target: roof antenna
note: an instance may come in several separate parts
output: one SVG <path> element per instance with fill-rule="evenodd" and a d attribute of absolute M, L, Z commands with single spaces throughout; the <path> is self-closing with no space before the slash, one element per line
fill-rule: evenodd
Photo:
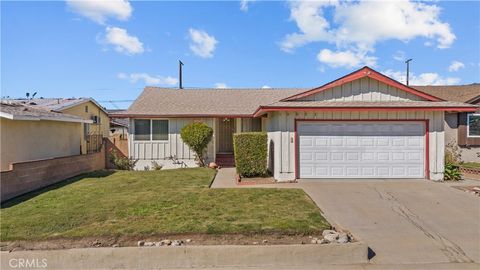
<path fill-rule="evenodd" d="M 413 59 L 409 59 L 404 62 L 407 64 L 406 79 L 406 84 L 408 87 L 409 83 L 409 67 L 410 61 L 414 60 Z"/>
<path fill-rule="evenodd" d="M 179 61 L 179 89 L 183 89 L 182 74 L 182 68 L 184 64 L 183 63 L 180 59 Z"/>

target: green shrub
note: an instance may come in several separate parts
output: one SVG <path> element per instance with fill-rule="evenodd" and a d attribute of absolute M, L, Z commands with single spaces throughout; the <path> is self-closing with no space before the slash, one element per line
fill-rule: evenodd
<path fill-rule="evenodd" d="M 250 132 L 248 133 L 244 133 L 234 134 L 234 144 L 235 164 L 238 175 L 239 174 L 243 177 L 265 176 L 268 174 L 267 167 L 267 134 L 264 132 Z"/>
<path fill-rule="evenodd" d="M 196 160 L 199 166 L 204 167 L 205 165 L 204 152 L 212 138 L 213 134 L 213 129 L 204 123 L 199 122 L 195 122 L 187 125 L 181 129 L 181 133 L 180 134 L 183 142 L 189 146 L 195 154 Z"/>
<path fill-rule="evenodd" d="M 449 162 L 446 162 L 445 167 L 444 176 L 444 180 L 452 181 L 456 181 L 461 180 L 461 175 L 460 171 L 459 166 Z"/>
<path fill-rule="evenodd" d="M 139 159 L 135 160 L 133 158 L 129 158 L 118 155 L 117 151 L 113 149 L 110 153 L 110 162 L 114 165 L 116 169 L 121 170 L 133 170 L 138 160 Z"/>

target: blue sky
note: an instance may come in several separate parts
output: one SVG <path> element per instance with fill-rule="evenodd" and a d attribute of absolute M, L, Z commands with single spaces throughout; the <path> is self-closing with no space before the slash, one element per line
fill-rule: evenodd
<path fill-rule="evenodd" d="M 23 97 L 26 92 L 38 92 L 37 97 L 92 97 L 100 101 L 113 100 L 134 100 L 146 84 L 167 87 L 177 87 L 179 58 L 184 62 L 184 87 L 311 87 L 318 86 L 344 75 L 364 65 L 368 65 L 398 80 L 404 80 L 405 58 L 411 58 L 412 84 L 467 84 L 480 81 L 480 2 L 420 2 L 400 1 L 387 3 L 377 2 L 282 2 L 278 1 L 170 2 L 132 2 L 119 0 L 101 3 L 93 1 L 17 2 L 1 2 L 1 96 Z M 126 108 L 129 102 L 101 103 L 110 108 Z"/>

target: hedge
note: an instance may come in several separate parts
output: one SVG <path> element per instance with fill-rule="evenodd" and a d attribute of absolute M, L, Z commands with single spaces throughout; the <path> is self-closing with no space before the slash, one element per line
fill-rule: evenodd
<path fill-rule="evenodd" d="M 234 134 L 234 145 L 235 165 L 238 174 L 243 177 L 265 176 L 268 174 L 267 167 L 267 134 L 264 132 L 250 132 L 244 133 Z"/>

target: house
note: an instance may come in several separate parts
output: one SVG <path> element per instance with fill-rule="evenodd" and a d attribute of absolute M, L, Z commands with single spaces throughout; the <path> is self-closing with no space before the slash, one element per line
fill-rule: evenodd
<path fill-rule="evenodd" d="M 446 112 L 474 112 L 478 107 L 461 102 L 448 101 L 405 85 L 386 76 L 368 67 L 364 67 L 320 87 L 309 89 L 167 89 L 147 87 L 126 112 L 120 116 L 130 118 L 129 155 L 138 160 L 137 167 L 142 168 L 153 160 L 163 164 L 166 169 L 183 163 L 189 166 L 195 166 L 193 153 L 182 141 L 179 133 L 182 127 L 195 121 L 203 121 L 214 129 L 214 138 L 207 148 L 207 159 L 212 161 L 225 159 L 225 155 L 233 155 L 232 139 L 233 133 L 262 130 L 268 132 L 269 156 L 269 168 L 277 181 L 289 181 L 301 178 L 383 178 L 387 179 L 407 178 L 443 180 L 445 143 L 444 118 Z M 178 160 L 170 162 L 170 156 Z"/>
<path fill-rule="evenodd" d="M 115 136 L 117 135 L 123 138 L 123 137 L 127 138 L 126 137 L 128 133 L 128 120 L 124 118 L 119 118 L 115 117 L 115 114 L 121 114 L 125 112 L 125 110 L 121 110 L 115 109 L 117 110 L 108 110 L 108 112 L 110 119 L 110 131 L 109 136 Z"/>
<path fill-rule="evenodd" d="M 84 123 L 82 133 L 84 143 L 82 145 L 82 153 L 89 153 L 98 151 L 102 143 L 102 139 L 109 136 L 109 118 L 106 109 L 104 108 L 92 98 L 35 98 L 33 99 L 17 99 L 12 101 L 28 105 L 34 107 L 41 108 L 52 111 L 78 116 L 84 119 L 93 120 L 89 123 Z"/>
<path fill-rule="evenodd" d="M 0 107 L 0 135 L 1 141 L 0 145 L 1 151 L 1 171 L 8 171 L 13 163 L 53 158 L 77 155 L 81 154 L 83 124 L 87 124 L 92 123 L 92 120 L 84 119 L 77 116 L 56 112 L 30 106 L 25 104 L 2 100 Z"/>
<path fill-rule="evenodd" d="M 448 86 L 411 86 L 414 88 L 423 92 L 431 94 L 446 100 L 468 103 L 477 106 L 476 112 L 445 112 L 445 143 L 450 147 L 456 145 L 459 147 L 461 156 L 460 157 L 463 162 L 480 162 L 480 84 L 474 83 L 475 84 Z"/>

